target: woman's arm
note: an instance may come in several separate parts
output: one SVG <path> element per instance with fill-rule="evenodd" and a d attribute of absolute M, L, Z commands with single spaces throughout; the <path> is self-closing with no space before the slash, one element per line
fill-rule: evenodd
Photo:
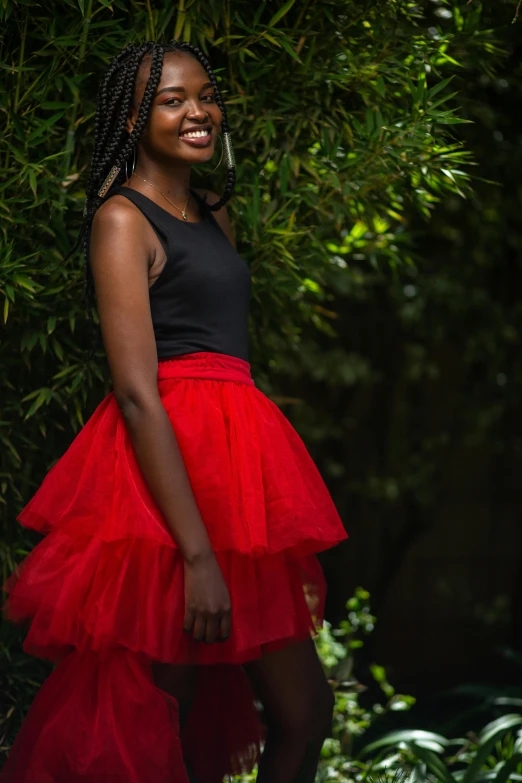
<path fill-rule="evenodd" d="M 184 559 L 186 612 L 184 626 L 186 631 L 193 630 L 195 638 L 212 642 L 221 630 L 221 639 L 228 637 L 230 625 L 230 600 L 227 588 L 214 555 L 206 529 L 197 506 L 175 434 L 160 397 L 157 378 L 158 362 L 149 299 L 148 269 L 156 254 L 163 252 L 156 236 L 149 223 L 135 206 L 122 197 L 115 196 L 98 210 L 93 221 L 90 248 L 90 261 L 95 285 L 102 335 L 111 373 L 115 398 L 126 424 L 140 469 Z"/>

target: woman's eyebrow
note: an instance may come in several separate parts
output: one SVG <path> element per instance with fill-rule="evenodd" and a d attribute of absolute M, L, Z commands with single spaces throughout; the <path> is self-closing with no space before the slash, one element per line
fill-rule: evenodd
<path fill-rule="evenodd" d="M 170 91 L 179 91 L 186 92 L 185 88 L 180 86 L 171 86 L 163 88 L 162 89 L 158 91 L 157 95 L 159 95 L 165 92 Z M 208 82 L 203 85 L 200 89 L 204 89 L 208 87 L 213 87 L 213 84 L 210 82 Z"/>

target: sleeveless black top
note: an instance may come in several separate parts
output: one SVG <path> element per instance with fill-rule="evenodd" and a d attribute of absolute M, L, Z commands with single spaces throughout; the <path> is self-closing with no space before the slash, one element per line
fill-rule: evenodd
<path fill-rule="evenodd" d="M 151 313 L 157 349 L 158 359 L 194 352 L 208 351 L 224 353 L 248 361 L 248 317 L 251 286 L 251 275 L 246 263 L 233 247 L 202 197 L 190 190 L 200 206 L 201 220 L 195 223 L 176 218 L 145 195 L 128 187 L 122 186 L 115 189 L 111 195 L 123 195 L 135 204 L 145 216 L 155 231 L 165 251 L 166 262 L 158 277 L 149 289 Z"/>

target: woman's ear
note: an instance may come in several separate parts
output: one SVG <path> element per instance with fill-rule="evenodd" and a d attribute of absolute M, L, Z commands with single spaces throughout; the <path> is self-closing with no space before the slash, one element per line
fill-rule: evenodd
<path fill-rule="evenodd" d="M 126 130 L 130 135 L 134 127 L 136 121 L 136 117 L 134 115 L 134 111 L 127 119 L 126 126 Z"/>

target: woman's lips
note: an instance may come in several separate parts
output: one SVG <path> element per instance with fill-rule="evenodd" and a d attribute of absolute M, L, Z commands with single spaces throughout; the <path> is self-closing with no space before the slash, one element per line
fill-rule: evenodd
<path fill-rule="evenodd" d="M 180 140 L 192 146 L 199 147 L 205 147 L 209 145 L 211 141 L 212 135 L 210 131 L 204 136 L 195 137 L 191 137 L 184 135 L 180 135 Z"/>

